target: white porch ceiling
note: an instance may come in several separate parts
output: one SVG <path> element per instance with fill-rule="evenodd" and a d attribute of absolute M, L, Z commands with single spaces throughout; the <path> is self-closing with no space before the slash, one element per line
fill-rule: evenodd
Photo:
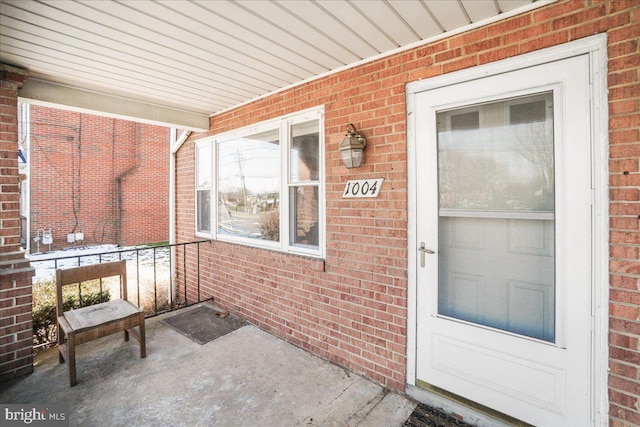
<path fill-rule="evenodd" d="M 456 31 L 530 9 L 534 0 L 285 0 L 133 1 L 0 0 L 0 62 L 27 69 L 31 76 L 24 91 L 34 97 L 52 98 L 44 101 L 71 105 L 79 93 L 98 100 L 92 108 L 98 109 L 110 102 L 121 105 L 110 108 L 135 116 L 124 107 L 129 101 L 147 108 L 203 117 L 237 106 L 286 87 Z M 67 98 L 60 95 L 59 87 L 74 89 Z"/>

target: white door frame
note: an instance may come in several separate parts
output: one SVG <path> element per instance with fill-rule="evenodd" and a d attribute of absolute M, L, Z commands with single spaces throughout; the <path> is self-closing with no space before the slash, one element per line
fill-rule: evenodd
<path fill-rule="evenodd" d="M 417 314 L 417 180 L 416 176 L 417 166 L 416 150 L 415 95 L 420 92 L 560 60 L 579 55 L 588 54 L 590 58 L 590 73 L 592 101 L 591 110 L 593 209 L 593 247 L 592 318 L 594 334 L 592 352 L 592 393 L 594 425 L 606 425 L 608 421 L 608 320 L 608 219 L 609 209 L 608 186 L 608 110 L 607 87 L 607 38 L 605 34 L 589 37 L 576 41 L 465 70 L 410 83 L 406 86 L 407 106 L 408 240 L 408 309 L 407 332 L 407 393 L 412 394 L 416 382 Z M 421 393 L 415 393 L 418 400 Z"/>

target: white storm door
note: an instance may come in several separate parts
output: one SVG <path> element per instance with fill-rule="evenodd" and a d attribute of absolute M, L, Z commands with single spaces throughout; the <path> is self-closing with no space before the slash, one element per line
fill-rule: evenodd
<path fill-rule="evenodd" d="M 584 55 L 416 93 L 415 97 L 416 178 L 417 304 L 416 381 L 433 385 L 531 424 L 548 426 L 591 425 L 591 359 L 592 205 L 589 57 Z"/>

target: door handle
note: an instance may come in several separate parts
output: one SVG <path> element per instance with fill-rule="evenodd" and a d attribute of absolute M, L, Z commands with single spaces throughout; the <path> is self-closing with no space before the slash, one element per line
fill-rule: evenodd
<path fill-rule="evenodd" d="M 421 267 L 425 267 L 425 254 L 435 254 L 435 252 L 429 249 L 426 249 L 425 247 L 425 243 L 423 242 L 421 242 L 420 247 L 417 249 L 420 251 L 421 255 L 420 254 L 421 260 Z"/>

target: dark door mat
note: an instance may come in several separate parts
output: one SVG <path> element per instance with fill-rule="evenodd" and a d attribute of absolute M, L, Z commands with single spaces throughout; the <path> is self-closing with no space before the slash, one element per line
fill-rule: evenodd
<path fill-rule="evenodd" d="M 227 314 L 208 305 L 203 305 L 183 312 L 162 320 L 161 322 L 199 344 L 205 344 L 229 333 L 246 325 L 247 322 L 231 314 Z"/>
<path fill-rule="evenodd" d="M 452 416 L 424 404 L 419 404 L 415 409 L 409 418 L 403 425 L 403 427 L 470 427 L 472 426 Z"/>

